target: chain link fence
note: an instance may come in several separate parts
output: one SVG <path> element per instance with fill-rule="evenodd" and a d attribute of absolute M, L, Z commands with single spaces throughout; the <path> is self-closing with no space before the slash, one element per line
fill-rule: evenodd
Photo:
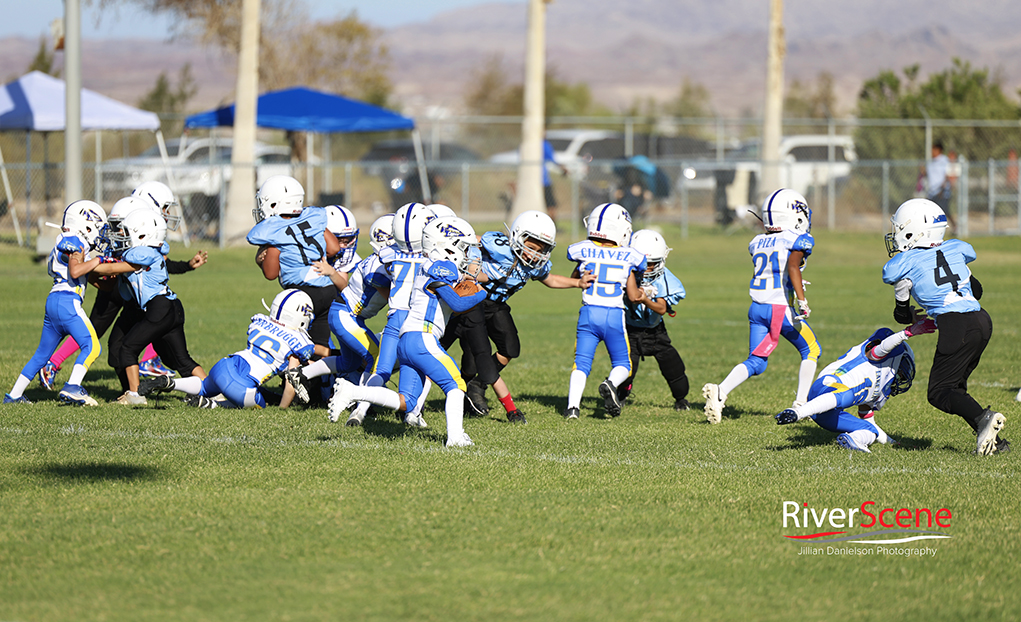
<path fill-rule="evenodd" d="M 560 227 L 577 239 L 582 229 L 581 218 L 600 202 L 616 201 L 628 208 L 640 223 L 670 222 L 680 224 L 686 236 L 690 226 L 750 224 L 765 188 L 761 187 L 763 167 L 775 167 L 781 184 L 803 192 L 813 210 L 815 228 L 886 232 L 891 212 L 905 199 L 924 195 L 925 152 L 934 141 L 942 142 L 951 158 L 954 181 L 950 212 L 956 235 L 1021 235 L 1021 191 L 1019 187 L 1017 150 L 1021 148 L 1021 126 L 1016 122 L 971 121 L 799 120 L 786 122 L 780 162 L 761 163 L 758 149 L 761 121 L 717 119 L 688 120 L 587 117 L 551 119 L 546 132 L 568 174 L 550 174 Z M 154 179 L 166 182 L 178 194 L 185 225 L 176 235 L 184 244 L 217 242 L 231 176 L 229 131 L 191 133 L 185 141 L 168 140 L 169 166 L 160 158 L 154 135 L 146 132 L 86 133 L 82 188 L 85 196 L 109 208 L 141 182 Z M 257 147 L 256 185 L 272 174 L 291 174 L 305 185 L 308 204 L 345 204 L 363 225 L 409 201 L 425 199 L 410 139 L 399 134 L 314 137 L 310 146 L 305 137 L 266 132 Z M 516 186 L 520 117 L 462 117 L 420 121 L 431 201 L 445 203 L 462 216 L 478 222 L 507 221 Z M 49 222 L 59 222 L 65 202 L 62 134 L 0 133 L 3 192 L 0 196 L 0 242 L 34 244 Z"/>

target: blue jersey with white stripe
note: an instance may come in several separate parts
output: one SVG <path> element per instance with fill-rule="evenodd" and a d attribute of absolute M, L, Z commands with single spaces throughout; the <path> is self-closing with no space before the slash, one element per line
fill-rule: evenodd
<path fill-rule="evenodd" d="M 333 284 L 329 277 L 318 273 L 311 267 L 313 262 L 322 259 L 326 256 L 326 240 L 325 236 L 327 217 L 326 208 L 316 207 L 306 207 L 297 217 L 291 218 L 272 216 L 255 225 L 246 238 L 250 244 L 258 246 L 269 245 L 280 250 L 280 285 L 284 288 L 306 285 L 316 287 L 324 287 Z"/>
<path fill-rule="evenodd" d="M 548 260 L 541 265 L 533 268 L 523 264 L 512 251 L 509 238 L 503 232 L 491 231 L 481 235 L 481 268 L 490 281 L 481 284 L 486 290 L 488 299 L 497 302 L 504 302 L 523 287 L 530 280 L 545 280 L 552 270 L 552 262 Z"/>
<path fill-rule="evenodd" d="M 650 284 L 656 289 L 656 295 L 651 297 L 663 299 L 670 306 L 675 305 L 687 295 L 680 280 L 668 269 L 664 269 L 663 273 Z M 654 327 L 663 322 L 663 317 L 642 303 L 634 303 L 625 297 L 625 316 L 627 325 L 632 326 L 646 328 Z"/>
<path fill-rule="evenodd" d="M 120 275 L 119 284 L 119 291 L 123 300 L 133 300 L 144 310 L 149 302 L 157 296 L 164 295 L 171 300 L 176 299 L 176 295 L 169 288 L 169 276 L 167 271 L 165 258 L 158 248 L 141 246 L 128 249 L 122 255 L 122 260 L 133 265 L 142 266 L 140 270 Z"/>
<path fill-rule="evenodd" d="M 935 317 L 950 312 L 966 313 L 981 310 L 981 305 L 973 294 L 970 281 L 971 273 L 967 264 L 976 259 L 976 253 L 969 243 L 952 238 L 933 248 L 917 248 L 900 252 L 888 261 L 883 268 L 883 282 L 893 285 L 905 279 L 911 281 L 911 295 L 930 317 Z"/>

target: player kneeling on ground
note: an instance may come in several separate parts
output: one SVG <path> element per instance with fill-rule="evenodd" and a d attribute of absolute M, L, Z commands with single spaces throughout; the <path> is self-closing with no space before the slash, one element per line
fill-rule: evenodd
<path fill-rule="evenodd" d="M 214 365 L 205 379 L 195 377 L 178 379 L 162 376 L 142 379 L 139 392 L 142 397 L 154 392 L 176 390 L 189 394 L 185 401 L 189 405 L 205 408 L 223 406 L 239 408 L 250 407 L 265 408 L 267 404 L 261 386 L 270 378 L 283 372 L 287 367 L 289 357 L 293 355 L 306 363 L 313 354 L 315 348 L 306 332 L 314 316 L 312 300 L 305 292 L 295 289 L 286 289 L 278 294 L 271 305 L 268 316 L 264 314 L 254 315 L 248 328 L 248 347 L 222 359 Z M 226 399 L 225 403 L 210 399 L 222 393 Z"/>
<path fill-rule="evenodd" d="M 888 328 L 879 329 L 865 341 L 851 348 L 839 359 L 825 368 L 811 386 L 806 404 L 783 410 L 775 417 L 778 425 L 790 424 L 809 417 L 826 430 L 838 433 L 837 444 L 848 449 L 870 453 L 869 446 L 877 440 L 884 444 L 892 442 L 888 436 L 875 422 L 874 411 L 881 409 L 889 397 L 903 393 L 910 388 L 915 375 L 914 353 L 905 341 L 912 336 L 935 332 L 936 326 L 932 319 L 925 318 L 897 333 Z M 858 417 L 854 417 L 843 409 L 858 405 Z"/>

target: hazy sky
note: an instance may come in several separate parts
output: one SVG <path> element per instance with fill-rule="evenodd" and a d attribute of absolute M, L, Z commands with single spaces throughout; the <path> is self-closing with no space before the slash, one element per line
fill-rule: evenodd
<path fill-rule="evenodd" d="M 390 27 L 427 19 L 437 13 L 460 7 L 496 1 L 522 2 L 526 0 L 306 0 L 313 18 L 324 18 L 344 16 L 354 8 L 362 19 L 378 26 Z M 155 20 L 152 16 L 133 9 L 122 7 L 99 12 L 94 8 L 83 8 L 83 37 L 91 39 L 112 38 L 146 38 L 165 39 L 169 24 L 168 20 Z M 1 0 L 0 5 L 7 6 L 0 24 L 0 37 L 23 36 L 34 38 L 49 31 L 50 22 L 63 16 L 64 0 Z M 102 19 L 97 26 L 96 18 L 101 15 Z"/>

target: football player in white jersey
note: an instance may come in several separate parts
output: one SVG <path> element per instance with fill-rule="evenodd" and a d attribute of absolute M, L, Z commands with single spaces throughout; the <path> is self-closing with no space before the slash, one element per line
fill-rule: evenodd
<path fill-rule="evenodd" d="M 609 416 L 616 417 L 621 413 L 621 401 L 618 395 L 618 387 L 627 379 L 631 372 L 629 344 L 625 325 L 624 296 L 634 303 L 642 299 L 642 292 L 637 283 L 646 270 L 647 260 L 643 253 L 628 246 L 632 231 L 630 215 L 622 206 L 610 202 L 596 207 L 585 221 L 589 239 L 572 244 L 567 250 L 567 258 L 578 264 L 572 275 L 576 279 L 586 271 L 595 275 L 595 281 L 583 291 L 576 333 L 575 365 L 570 378 L 567 408 L 563 415 L 568 420 L 578 419 L 581 399 L 591 368 L 596 348 L 600 342 L 604 343 L 610 356 L 612 368 L 607 378 L 599 386 L 599 392 Z"/>
<path fill-rule="evenodd" d="M 314 347 L 307 332 L 314 315 L 312 300 L 307 293 L 297 289 L 285 289 L 276 296 L 269 310 L 269 315 L 257 314 L 252 317 L 247 334 L 248 343 L 246 348 L 218 361 L 204 379 L 195 376 L 176 380 L 168 376 L 145 378 L 140 383 L 139 394 L 145 396 L 155 392 L 175 390 L 188 394 L 185 403 L 202 408 L 230 407 L 237 408 L 253 407 L 264 408 L 268 405 L 260 387 L 269 379 L 284 372 L 292 355 L 305 363 L 314 353 Z M 221 394 L 226 401 L 215 401 L 211 398 Z"/>
<path fill-rule="evenodd" d="M 925 318 L 897 333 L 887 328 L 879 329 L 865 341 L 851 348 L 839 359 L 822 370 L 810 389 L 807 404 L 781 411 L 775 418 L 779 425 L 787 425 L 806 418 L 812 418 L 820 427 L 838 433 L 837 444 L 847 449 L 871 453 L 868 446 L 877 441 L 884 444 L 893 442 L 875 421 L 874 412 L 881 409 L 889 397 L 906 392 L 911 386 L 915 374 L 914 353 L 906 341 L 911 337 L 936 331 L 935 321 Z M 857 418 L 844 410 L 857 405 Z"/>
<path fill-rule="evenodd" d="M 478 244 L 475 232 L 466 221 L 455 217 L 434 219 L 424 227 L 422 242 L 427 261 L 417 266 L 409 309 L 401 328 L 397 351 L 400 367 L 399 393 L 382 386 L 357 386 L 343 379 L 338 379 L 329 406 L 330 419 L 336 421 L 354 402 L 365 401 L 394 410 L 409 410 L 409 406 L 418 402 L 425 388 L 426 377 L 431 378 L 446 394 L 445 408 L 447 432 L 446 447 L 461 447 L 473 444 L 463 427 L 463 417 L 465 384 L 456 364 L 439 343 L 451 312 L 465 312 L 483 300 L 486 294 L 481 288 L 472 295 L 460 296 L 453 288 L 462 278 L 469 265 L 469 249 Z"/>
<path fill-rule="evenodd" d="M 748 248 L 752 259 L 753 271 L 749 290 L 752 301 L 748 314 L 750 333 L 748 358 L 736 366 L 720 384 L 705 383 L 701 392 L 706 400 L 704 411 L 710 424 L 720 423 L 724 406 L 729 393 L 750 377 L 764 373 L 769 357 L 782 337 L 797 347 L 802 359 L 798 376 L 798 384 L 794 406 L 804 404 L 813 381 L 821 350 L 814 333 L 806 320 L 810 314 L 801 273 L 814 245 L 811 229 L 811 212 L 803 196 L 793 190 L 781 189 L 771 194 L 763 203 L 761 218 L 766 232 L 753 238 Z"/>
<path fill-rule="evenodd" d="M 928 382 L 927 397 L 930 404 L 942 411 L 962 417 L 977 435 L 977 454 L 984 455 L 1008 451 L 1009 442 L 996 438 L 1006 419 L 1001 413 L 983 407 L 967 392 L 967 382 L 991 337 L 992 323 L 988 313 L 981 306 L 982 286 L 967 267 L 977 256 L 971 244 L 957 239 L 944 240 L 948 219 L 940 207 L 928 199 L 912 199 L 902 204 L 892 217 L 892 232 L 886 235 L 887 250 L 891 258 L 883 268 L 883 281 L 895 287 L 895 319 L 903 324 L 918 320 L 918 312 L 911 307 L 909 301 L 912 296 L 928 316 L 936 319 L 939 335 Z"/>
<path fill-rule="evenodd" d="M 91 201 L 81 200 L 69 204 L 63 214 L 61 233 L 57 237 L 47 265 L 53 285 L 46 301 L 42 333 L 38 348 L 17 379 L 11 391 L 4 396 L 3 403 L 31 403 L 23 394 L 34 376 L 41 370 L 52 352 L 66 335 L 72 336 L 81 348 L 68 381 L 59 393 L 59 400 L 68 404 L 94 406 L 98 404 L 81 385 L 86 373 L 101 351 L 100 341 L 88 316 L 81 307 L 90 273 L 105 274 L 111 264 L 104 264 L 99 256 L 89 258 L 90 252 L 106 248 L 108 228 L 106 213 L 101 206 Z"/>

